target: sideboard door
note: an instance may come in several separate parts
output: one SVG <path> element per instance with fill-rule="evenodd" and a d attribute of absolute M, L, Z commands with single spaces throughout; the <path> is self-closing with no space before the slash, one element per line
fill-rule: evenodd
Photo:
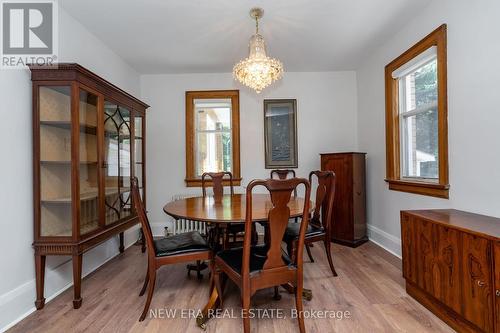
<path fill-rule="evenodd" d="M 494 277 L 495 297 L 494 295 L 495 301 L 495 331 L 500 333 L 500 242 L 495 242 L 493 246 L 494 256 Z"/>
<path fill-rule="evenodd" d="M 416 237 L 415 224 L 413 219 L 410 215 L 402 214 L 401 219 L 402 247 L 402 258 L 403 276 L 406 280 L 411 282 L 417 285 L 417 250 Z"/>
<path fill-rule="evenodd" d="M 433 281 L 433 293 L 435 297 L 450 307 L 458 313 L 461 313 L 460 272 L 460 251 L 461 233 L 455 229 L 449 228 L 435 224 L 433 227 L 433 233 L 437 239 L 436 246 L 436 251 L 435 264 L 432 271 Z"/>
<path fill-rule="evenodd" d="M 493 288 L 491 284 L 491 255 L 490 243 L 487 239 L 473 235 L 463 233 L 463 300 L 462 304 L 464 309 L 463 314 L 465 318 L 476 325 L 481 329 L 487 332 L 493 332 L 493 303 L 492 294 Z"/>

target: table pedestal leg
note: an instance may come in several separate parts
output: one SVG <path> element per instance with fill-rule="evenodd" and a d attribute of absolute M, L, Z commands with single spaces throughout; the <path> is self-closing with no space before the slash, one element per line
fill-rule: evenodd
<path fill-rule="evenodd" d="M 209 316 L 209 311 L 215 309 L 219 306 L 220 302 L 220 298 L 216 288 L 215 289 L 215 285 L 213 285 L 211 290 L 210 297 L 208 302 L 203 309 L 196 319 L 197 326 L 203 329 L 204 330 L 206 330 L 206 322 L 210 319 Z"/>

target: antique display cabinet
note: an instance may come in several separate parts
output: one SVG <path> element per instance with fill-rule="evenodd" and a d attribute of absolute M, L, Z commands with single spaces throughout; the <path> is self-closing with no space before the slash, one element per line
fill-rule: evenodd
<path fill-rule="evenodd" d="M 82 255 L 86 251 L 115 235 L 119 235 L 121 253 L 124 249 L 123 232 L 139 222 L 133 208 L 130 192 L 130 176 L 137 176 L 140 182 L 141 192 L 145 196 L 145 111 L 149 106 L 77 64 L 60 63 L 55 66 L 30 66 L 33 91 L 33 159 L 34 181 L 34 242 L 36 277 L 36 309 L 42 309 L 45 303 L 44 292 L 45 259 L 47 255 L 72 255 L 74 287 L 73 308 L 79 308 L 82 302 L 81 293 Z"/>

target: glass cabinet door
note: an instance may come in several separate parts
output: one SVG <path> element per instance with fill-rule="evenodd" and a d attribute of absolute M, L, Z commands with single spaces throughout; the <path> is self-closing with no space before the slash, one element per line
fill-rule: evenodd
<path fill-rule="evenodd" d="M 72 236 L 71 157 L 71 86 L 40 86 L 38 93 L 39 114 L 40 172 L 40 236 Z"/>
<path fill-rule="evenodd" d="M 104 177 L 105 181 L 105 225 L 111 224 L 131 215 L 131 204 L 130 187 L 131 165 L 131 113 L 129 109 L 105 100 L 104 107 L 104 153 L 105 173 Z"/>
<path fill-rule="evenodd" d="M 144 152 L 144 127 L 144 117 L 140 113 L 136 112 L 134 115 L 134 146 L 135 170 L 135 175 L 138 179 L 139 190 L 142 198 L 144 199 L 143 193 L 144 189 L 144 166 L 145 168 L 143 150 Z"/>
<path fill-rule="evenodd" d="M 94 94 L 81 89 L 79 93 L 79 125 L 80 129 L 79 146 L 80 204 L 80 236 L 96 230 L 99 226 L 99 183 L 98 160 L 97 120 L 98 104 L 98 96 Z"/>

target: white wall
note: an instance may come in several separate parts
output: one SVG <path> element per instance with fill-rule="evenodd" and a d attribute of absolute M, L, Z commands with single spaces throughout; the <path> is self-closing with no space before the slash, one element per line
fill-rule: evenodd
<path fill-rule="evenodd" d="M 500 44 L 498 40 L 500 33 L 500 22 L 498 18 L 500 3 L 496 0 L 467 1 L 463 0 L 442 0 L 433 2 L 402 29 L 374 52 L 358 70 L 358 117 L 359 149 L 368 153 L 367 185 L 368 189 L 368 217 L 370 237 L 394 252 L 400 254 L 400 236 L 399 211 L 405 209 L 438 208 L 454 208 L 500 217 L 500 177 L 499 173 L 500 157 L 499 143 L 500 139 L 500 113 L 498 100 L 500 84 Z M 389 191 L 385 181 L 385 129 L 384 66 L 433 30 L 443 23 L 448 23 L 448 87 L 450 199 L 446 200 L 393 191 Z"/>
<path fill-rule="evenodd" d="M 151 106 L 147 116 L 147 145 L 148 209 L 151 223 L 155 225 L 157 233 L 168 220 L 161 207 L 176 194 L 201 193 L 200 188 L 186 188 L 184 183 L 185 173 L 185 90 L 196 90 L 240 89 L 240 129 L 241 169 L 244 185 L 254 178 L 267 178 L 270 172 L 264 168 L 263 99 L 278 98 L 297 98 L 299 161 L 298 175 L 307 177 L 309 171 L 320 167 L 319 152 L 353 151 L 356 146 L 356 77 L 354 72 L 329 72 L 327 73 L 286 73 L 283 80 L 259 94 L 237 84 L 230 73 L 214 74 L 152 75 L 141 76 L 142 99 Z"/>
<path fill-rule="evenodd" d="M 31 86 L 29 70 L 0 70 L 0 144 L 3 158 L 0 164 L 0 172 L 2 176 L 0 198 L 1 217 L 0 222 L 1 229 L 0 238 L 1 249 L 0 262 L 1 271 L 0 278 L 0 331 L 27 314 L 34 310 L 35 288 L 34 260 L 32 247 L 33 235 L 32 173 Z M 59 61 L 77 62 L 134 95 L 139 96 L 139 75 L 117 55 L 59 7 Z M 47 261 L 45 297 L 49 299 L 72 283 L 71 263 L 67 257 L 49 257 Z M 114 239 L 90 251 L 84 256 L 83 265 L 85 275 L 118 253 L 118 242 Z M 137 229 L 126 234 L 126 244 L 129 245 L 137 239 Z M 84 282 L 82 296 L 85 302 L 86 291 Z"/>

